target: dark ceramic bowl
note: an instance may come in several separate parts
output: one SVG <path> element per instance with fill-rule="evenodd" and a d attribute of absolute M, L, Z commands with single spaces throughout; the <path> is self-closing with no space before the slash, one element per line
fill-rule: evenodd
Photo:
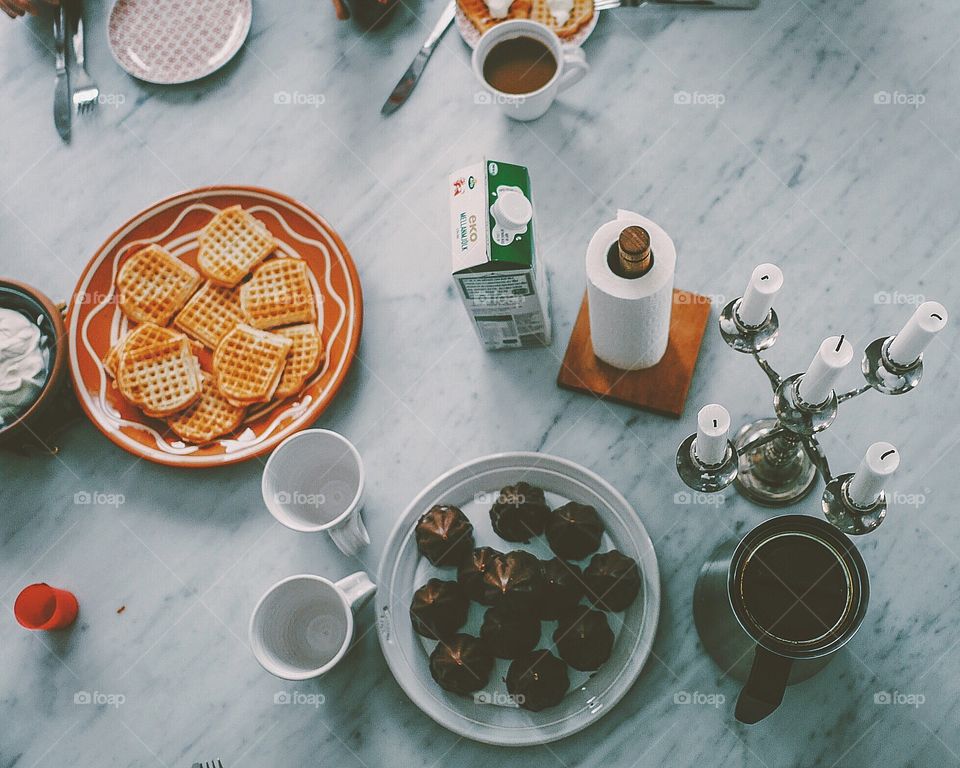
<path fill-rule="evenodd" d="M 0 307 L 17 311 L 39 326 L 41 333 L 41 343 L 48 352 L 47 373 L 43 386 L 33 401 L 12 421 L 0 426 L 0 445 L 25 438 L 34 432 L 33 427 L 55 399 L 61 394 L 66 370 L 67 344 L 65 328 L 60 310 L 48 297 L 28 285 L 7 279 L 0 279 Z"/>

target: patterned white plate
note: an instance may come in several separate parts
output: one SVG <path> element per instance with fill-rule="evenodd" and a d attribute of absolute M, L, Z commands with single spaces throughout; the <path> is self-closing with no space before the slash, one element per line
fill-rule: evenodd
<path fill-rule="evenodd" d="M 108 22 L 108 38 L 112 54 L 119 65 L 136 78 L 155 84 L 174 84 L 190 82 L 209 75 L 227 63 L 243 45 L 250 29 L 252 17 L 252 0 L 116 0 L 111 10 Z"/>

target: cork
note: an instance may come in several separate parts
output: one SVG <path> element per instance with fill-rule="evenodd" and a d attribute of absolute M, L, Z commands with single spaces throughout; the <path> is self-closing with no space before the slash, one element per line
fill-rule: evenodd
<path fill-rule="evenodd" d="M 647 272 L 653 266 L 653 257 L 650 244 L 650 237 L 648 232 L 640 226 L 633 225 L 621 230 L 618 241 L 618 250 L 621 269 L 625 276 L 633 278 L 641 276 Z"/>

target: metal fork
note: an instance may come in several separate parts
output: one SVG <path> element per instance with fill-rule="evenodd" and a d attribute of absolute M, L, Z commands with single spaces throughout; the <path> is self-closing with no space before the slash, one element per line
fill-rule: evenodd
<path fill-rule="evenodd" d="M 192 768 L 223 768 L 222 760 L 216 759 L 218 760 L 203 762 L 204 763 L 197 762 L 193 763 Z"/>
<path fill-rule="evenodd" d="M 87 114 L 93 111 L 98 104 L 100 92 L 96 84 L 85 69 L 84 19 L 83 21 L 84 9 L 83 0 L 74 0 L 72 6 L 75 24 L 72 42 L 76 67 L 72 99 L 78 115 Z"/>
<path fill-rule="evenodd" d="M 607 10 L 622 7 L 640 7 L 651 4 L 686 6 L 709 9 L 718 9 L 750 10 L 758 8 L 761 0 L 596 0 L 594 6 L 596 10 Z"/>

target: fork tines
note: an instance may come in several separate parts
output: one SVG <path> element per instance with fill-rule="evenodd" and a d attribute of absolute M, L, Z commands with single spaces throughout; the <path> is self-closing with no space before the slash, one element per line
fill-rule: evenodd
<path fill-rule="evenodd" d="M 222 760 L 216 759 L 218 760 L 203 762 L 204 763 L 196 762 L 192 764 L 191 768 L 223 768 Z"/>
<path fill-rule="evenodd" d="M 599 11 L 612 9 L 621 7 L 621 0 L 597 0 L 594 4 L 595 10 Z"/>

